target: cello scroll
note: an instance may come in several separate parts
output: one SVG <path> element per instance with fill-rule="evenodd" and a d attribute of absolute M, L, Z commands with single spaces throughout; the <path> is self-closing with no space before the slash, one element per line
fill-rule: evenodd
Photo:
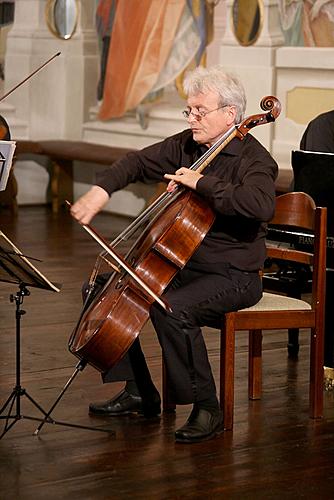
<path fill-rule="evenodd" d="M 266 113 L 252 115 L 243 120 L 241 124 L 237 128 L 237 136 L 241 139 L 253 128 L 259 125 L 274 122 L 279 115 L 281 111 L 281 103 L 276 97 L 272 96 L 267 96 L 262 99 L 260 103 L 261 109 L 268 112 Z"/>

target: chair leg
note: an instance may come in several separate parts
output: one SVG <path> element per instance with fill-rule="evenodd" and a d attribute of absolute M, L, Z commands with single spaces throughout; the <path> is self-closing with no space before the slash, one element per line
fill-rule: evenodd
<path fill-rule="evenodd" d="M 288 350 L 288 354 L 289 358 L 296 358 L 298 357 L 299 349 L 299 329 L 292 328 L 294 329 L 288 329 L 288 342 L 287 346 Z"/>
<path fill-rule="evenodd" d="M 261 398 L 262 386 L 262 330 L 249 330 L 249 359 L 248 382 L 248 393 L 249 399 L 255 400 Z"/>
<path fill-rule="evenodd" d="M 323 367 L 324 353 L 324 339 L 323 324 L 321 328 L 311 330 L 311 337 L 310 368 L 309 400 L 309 410 L 311 418 L 321 418 L 323 415 L 323 385 L 324 371 Z"/>
<path fill-rule="evenodd" d="M 235 317 L 234 313 L 227 313 L 225 316 L 223 326 L 221 330 L 221 341 L 220 364 L 220 404 L 224 417 L 224 430 L 232 430 L 233 426 L 234 398 L 234 373 L 235 351 Z"/>
<path fill-rule="evenodd" d="M 166 413 L 171 413 L 175 411 L 176 407 L 175 403 L 172 401 L 168 385 L 168 377 L 165 365 L 164 360 L 162 360 L 162 386 L 163 412 Z"/>
<path fill-rule="evenodd" d="M 288 329 L 288 342 L 287 346 L 288 352 L 288 357 L 292 359 L 296 359 L 298 357 L 299 351 L 299 329 L 297 328 L 292 328 Z M 300 288 L 296 285 L 296 290 L 295 288 L 292 292 L 291 290 L 291 297 L 298 299 L 302 299 L 301 298 L 302 293 Z"/>

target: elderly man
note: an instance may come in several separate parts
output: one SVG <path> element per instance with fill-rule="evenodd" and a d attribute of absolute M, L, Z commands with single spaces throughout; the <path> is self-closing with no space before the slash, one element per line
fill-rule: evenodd
<path fill-rule="evenodd" d="M 253 305 L 261 298 L 262 292 L 259 270 L 263 265 L 265 257 L 265 236 L 266 224 L 274 215 L 275 193 L 274 181 L 277 175 L 277 165 L 265 148 L 249 133 L 242 141 L 235 138 L 218 154 L 202 174 L 188 168 L 231 128 L 242 120 L 246 104 L 244 89 L 236 77 L 225 73 L 219 65 L 208 69 L 198 68 L 188 75 L 184 83 L 188 106 L 183 112 L 190 128 L 140 151 L 129 154 L 98 176 L 96 185 L 74 204 L 71 213 L 80 223 L 88 223 L 103 207 L 113 192 L 134 181 L 153 182 L 169 181 L 167 189 L 172 190 L 179 184 L 197 192 L 214 210 L 216 218 L 210 230 L 187 264 L 177 275 L 164 294 L 173 311 L 168 313 L 155 303 L 151 306 L 151 319 L 161 344 L 171 390 L 176 405 L 193 403 L 193 409 L 185 424 L 175 432 L 176 442 L 191 443 L 211 438 L 222 431 L 223 417 L 216 394 L 215 384 L 201 330 L 201 326 L 219 324 L 224 313 Z M 149 417 L 160 413 L 160 397 L 151 379 L 138 339 L 122 361 L 103 377 L 105 381 L 127 380 L 126 386 L 122 392 L 108 401 L 90 405 L 90 412 L 95 415 L 114 416 L 137 412 Z"/>

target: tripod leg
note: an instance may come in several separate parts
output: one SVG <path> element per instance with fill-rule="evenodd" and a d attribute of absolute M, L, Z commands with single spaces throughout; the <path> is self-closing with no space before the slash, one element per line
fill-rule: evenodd
<path fill-rule="evenodd" d="M 1 417 L 1 415 L 6 409 L 9 404 L 11 403 L 10 407 L 9 414 L 10 414 L 13 407 L 16 395 L 16 391 L 14 389 L 13 391 L 7 399 L 6 401 L 0 410 L 0 418 L 4 418 L 6 417 Z M 11 400 L 13 400 L 12 403 L 11 402 Z"/>
<path fill-rule="evenodd" d="M 13 390 L 13 391 L 6 401 L 2 407 L 0 411 L 0 419 L 5 419 L 5 422 L 3 431 L 0 435 L 0 441 L 4 435 L 8 432 L 11 427 L 13 427 L 16 422 L 16 421 L 20 419 L 20 415 L 12 415 L 12 411 L 16 398 L 17 395 L 15 390 Z M 1 412 L 2 414 L 9 405 L 9 410 L 6 416 L 1 416 Z M 9 419 L 13 419 L 13 421 L 9 424 Z"/>

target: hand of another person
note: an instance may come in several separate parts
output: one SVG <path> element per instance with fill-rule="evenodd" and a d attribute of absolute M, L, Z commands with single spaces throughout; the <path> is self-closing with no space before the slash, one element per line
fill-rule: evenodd
<path fill-rule="evenodd" d="M 76 220 L 82 224 L 89 224 L 93 218 L 104 206 L 109 200 L 109 196 L 107 192 L 102 188 L 98 186 L 93 186 L 88 192 L 81 197 L 72 205 L 70 210 L 71 214 Z"/>
<path fill-rule="evenodd" d="M 190 170 L 189 168 L 182 167 L 176 171 L 175 174 L 166 174 L 163 176 L 167 179 L 171 179 L 167 187 L 167 192 L 171 192 L 175 190 L 178 184 L 181 184 L 191 189 L 196 190 L 197 182 L 203 175 L 194 170 Z"/>

